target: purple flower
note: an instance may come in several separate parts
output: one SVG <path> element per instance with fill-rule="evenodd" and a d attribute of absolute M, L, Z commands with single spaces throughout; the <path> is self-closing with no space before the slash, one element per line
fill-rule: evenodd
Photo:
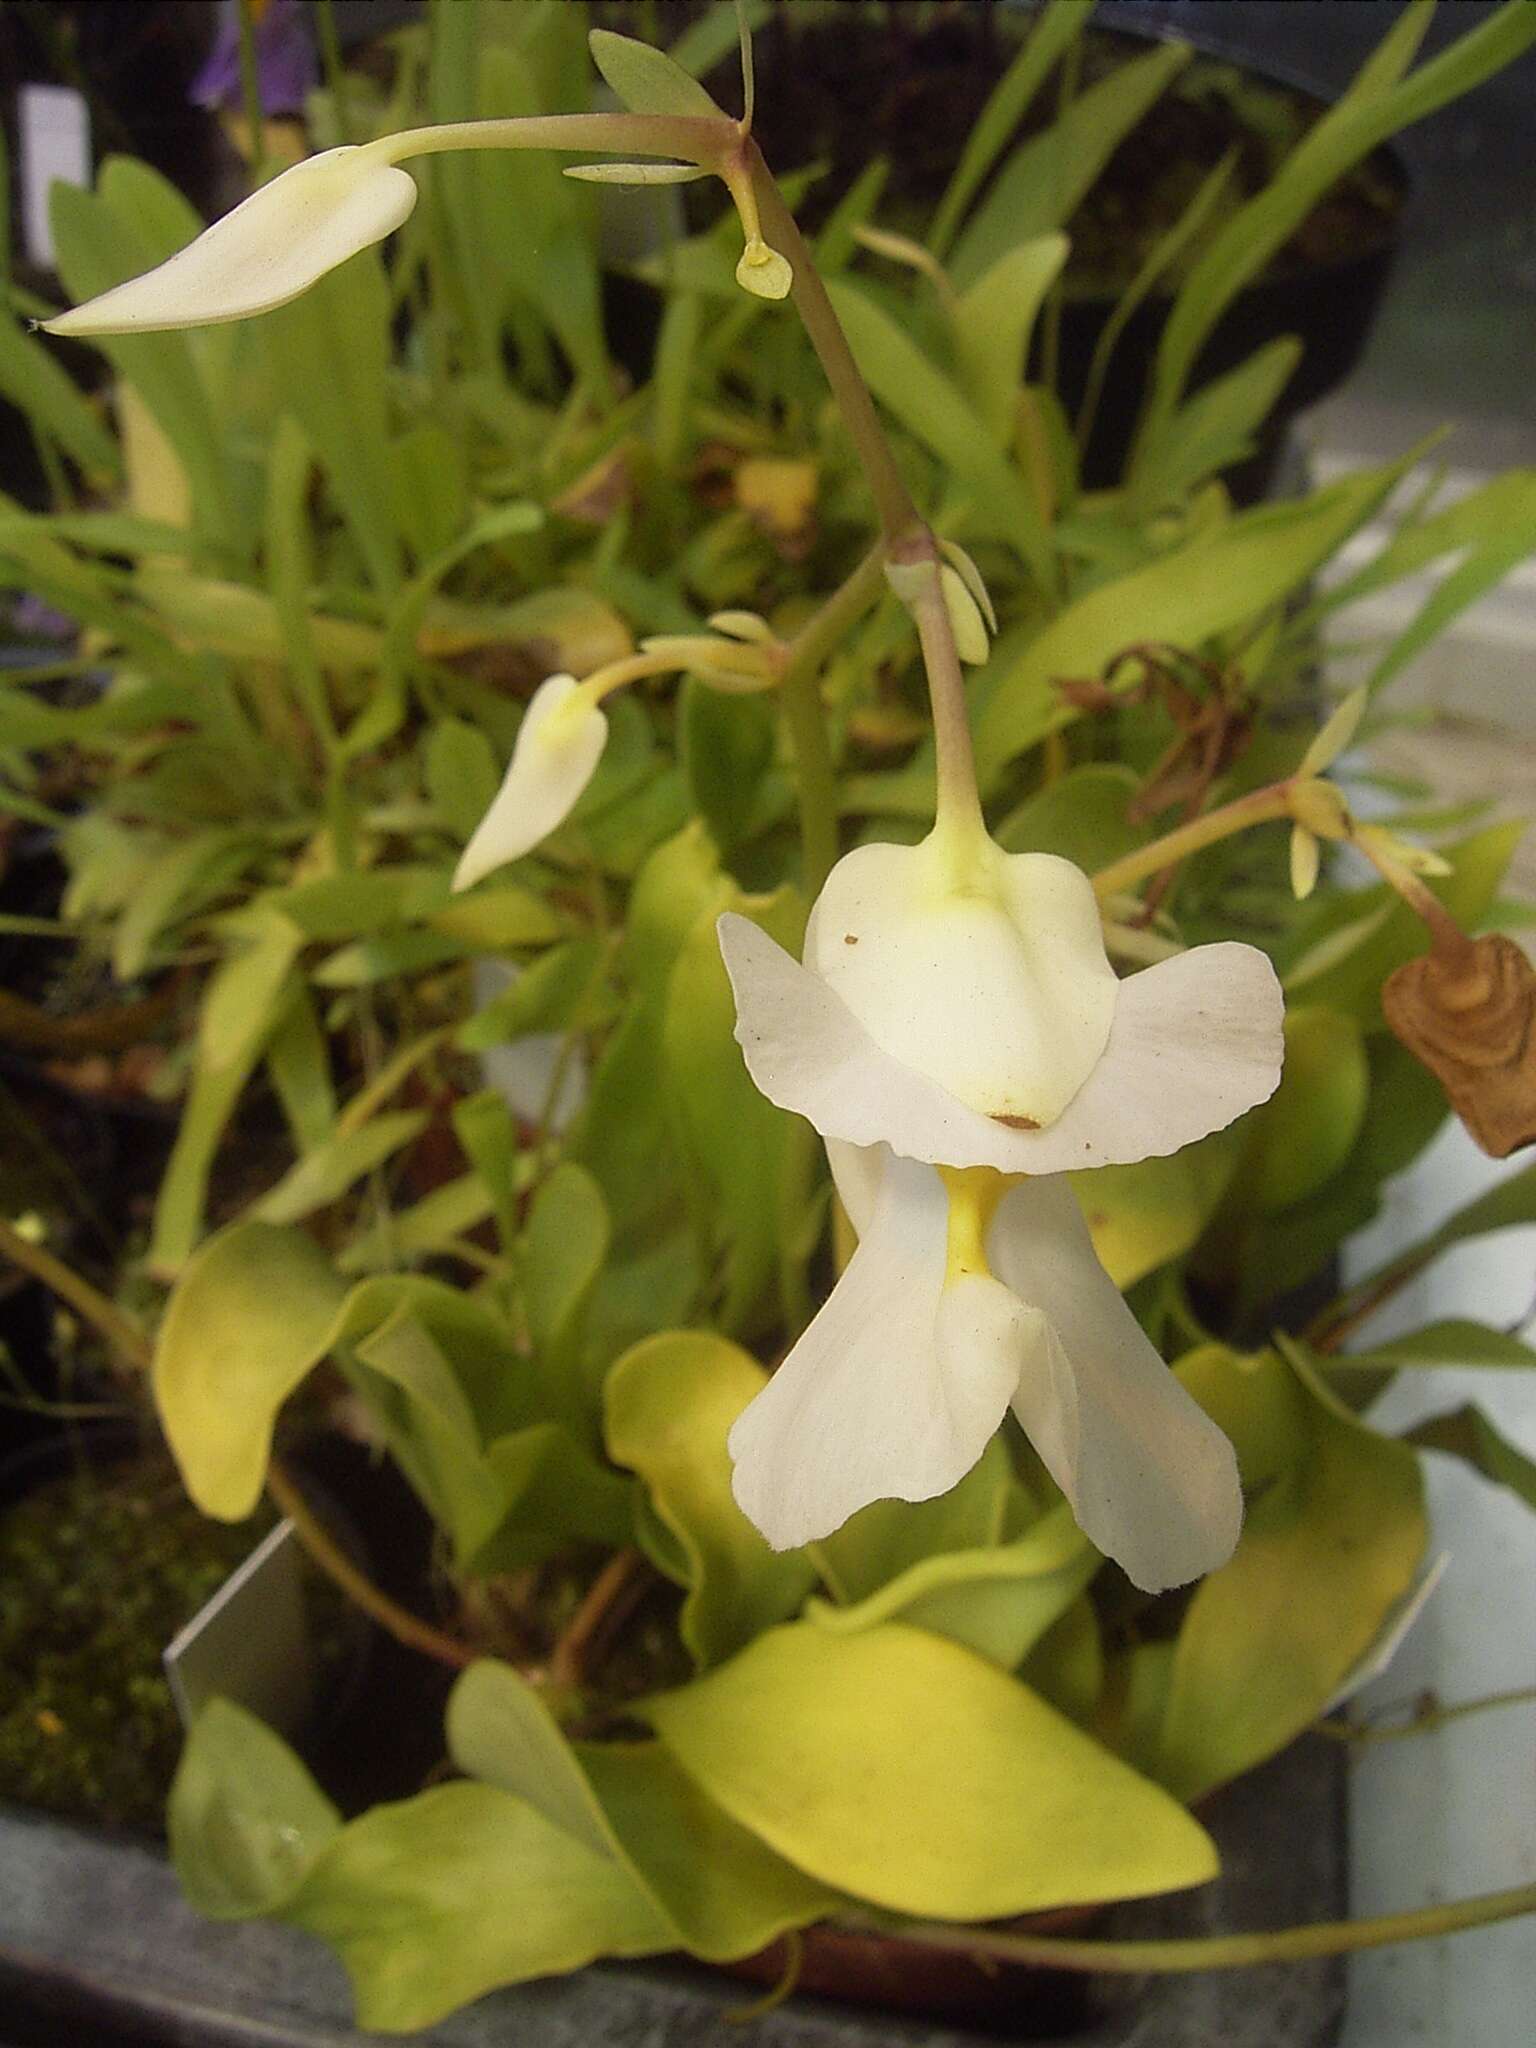
<path fill-rule="evenodd" d="M 317 61 L 306 13 L 299 0 L 253 0 L 256 57 L 262 107 L 267 116 L 299 114 L 317 80 Z M 225 0 L 213 47 L 190 88 L 189 96 L 196 105 L 238 111 L 243 107 L 238 0 Z"/>

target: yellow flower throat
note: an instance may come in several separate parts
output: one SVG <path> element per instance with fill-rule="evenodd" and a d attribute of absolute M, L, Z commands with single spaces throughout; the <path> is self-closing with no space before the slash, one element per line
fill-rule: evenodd
<path fill-rule="evenodd" d="M 937 1169 L 943 1179 L 949 1200 L 945 1286 L 969 1276 L 991 1277 L 985 1249 L 985 1236 L 998 1206 L 1009 1189 L 1026 1177 L 1006 1174 L 989 1167 L 954 1168 L 941 1166 Z"/>

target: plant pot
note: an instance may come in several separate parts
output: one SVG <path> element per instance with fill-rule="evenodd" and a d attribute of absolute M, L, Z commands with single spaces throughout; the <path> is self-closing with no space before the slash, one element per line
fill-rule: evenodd
<path fill-rule="evenodd" d="M 756 40 L 757 136 L 776 171 L 818 161 L 831 165 L 801 208 L 802 221 L 814 229 L 874 155 L 892 159 L 881 221 L 918 231 L 944 188 L 977 116 L 1030 21 L 1023 7 L 979 8 L 919 17 L 906 29 L 899 10 L 851 34 L 848 17 L 797 29 L 791 9 L 774 11 Z M 1290 421 L 1344 381 L 1359 360 L 1395 259 L 1410 181 L 1400 154 L 1383 146 L 1318 207 L 1269 269 L 1235 298 L 1196 361 L 1190 382 L 1194 390 L 1282 335 L 1296 335 L 1305 346 L 1300 365 L 1266 421 L 1256 453 L 1226 475 L 1235 500 L 1245 505 L 1267 495 Z M 1123 142 L 1068 227 L 1080 229 L 1064 275 L 1056 384 L 1070 419 L 1078 414 L 1095 345 L 1144 251 L 1131 241 L 1110 285 L 1084 276 L 1084 245 L 1106 246 L 1108 209 L 1148 184 L 1147 167 L 1168 168 L 1166 98 Z M 1118 483 L 1172 295 L 1155 292 L 1129 321 L 1116 347 L 1081 469 L 1086 488 L 1103 489 Z M 1242 53 L 1240 27 L 1217 33 L 1203 17 L 1191 25 L 1178 10 L 1117 5 L 1100 11 L 1095 30 L 1127 45 L 1178 38 L 1222 65 L 1236 64 L 1277 102 L 1320 113 L 1337 95 L 1299 71 Z M 1212 116 L 1186 125 L 1203 176 L 1240 130 L 1223 136 Z M 1055 85 L 1047 84 L 1019 133 L 1026 134 L 1056 107 Z M 728 106 L 734 103 L 733 57 L 710 81 Z M 1222 20 L 1245 13 L 1227 6 Z"/>
<path fill-rule="evenodd" d="M 371 2039 L 352 2028 L 342 1968 L 319 1944 L 265 1922 L 235 1927 L 201 1921 L 181 1897 L 170 1868 L 149 1846 L 14 1810 L 0 1810 L 0 1994 L 9 2048 L 89 2038 L 123 2048 L 153 2043 L 202 2048 L 364 2048 Z M 728 2016 L 743 2005 L 741 1986 L 689 1964 L 595 1968 L 493 1995 L 414 2038 L 443 2048 L 619 2048 L 619 2043 L 687 2043 L 693 2048 L 890 2048 L 958 2048 L 999 2034 L 999 2024 L 913 2024 L 803 1996 L 755 2019 L 748 2030 Z M 1114 1909 L 1098 1923 L 1103 1935 L 1128 1938 L 1266 1927 L 1339 1914 L 1345 1909 L 1342 1747 L 1314 1739 L 1300 1744 L 1214 1798 L 1203 1815 L 1224 1852 L 1222 1876 L 1196 1893 Z M 1057 2039 L 1081 2048 L 1319 2048 L 1334 2041 L 1343 2006 L 1343 1964 L 1335 1959 L 1190 1977 L 1090 1979 L 1074 1987 L 1070 2031 L 1049 2034 L 1030 2024 L 1061 1996 L 1057 1978 L 1023 1973 L 1000 2021 L 1005 2039 Z"/>

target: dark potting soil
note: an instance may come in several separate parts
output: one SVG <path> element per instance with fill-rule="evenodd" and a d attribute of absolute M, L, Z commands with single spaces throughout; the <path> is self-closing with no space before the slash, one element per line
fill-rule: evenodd
<path fill-rule="evenodd" d="M 157 1832 L 183 1736 L 160 1659 L 163 1647 L 241 1562 L 272 1521 L 268 1511 L 235 1526 L 209 1521 L 188 1500 L 172 1463 L 161 1453 L 104 1470 L 90 1461 L 45 1481 L 0 1513 L 0 1798 L 77 1818 Z"/>

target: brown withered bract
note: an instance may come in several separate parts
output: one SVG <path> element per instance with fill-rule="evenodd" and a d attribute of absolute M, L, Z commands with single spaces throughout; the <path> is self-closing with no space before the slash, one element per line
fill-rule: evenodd
<path fill-rule="evenodd" d="M 1398 968 L 1383 985 L 1382 1004 L 1387 1023 L 1397 1037 L 1440 1081 L 1451 1103 L 1478 1144 L 1492 1156 L 1501 1158 L 1536 1140 L 1536 967 L 1511 939 L 1497 933 L 1469 941 L 1462 947 L 1441 947 Z"/>

